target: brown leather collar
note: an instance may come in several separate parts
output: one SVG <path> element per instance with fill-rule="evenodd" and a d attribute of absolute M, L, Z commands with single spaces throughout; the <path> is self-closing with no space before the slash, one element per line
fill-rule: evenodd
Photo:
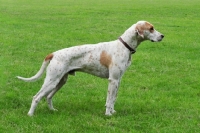
<path fill-rule="evenodd" d="M 137 52 L 133 49 L 125 42 L 123 40 L 120 36 L 118 39 L 119 39 L 121 43 L 123 43 L 126 48 L 130 50 L 131 54 L 135 54 L 133 53 Z"/>

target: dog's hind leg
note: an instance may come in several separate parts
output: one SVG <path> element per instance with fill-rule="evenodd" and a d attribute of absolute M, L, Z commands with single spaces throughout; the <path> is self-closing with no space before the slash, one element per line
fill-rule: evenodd
<path fill-rule="evenodd" d="M 66 82 L 68 78 L 68 73 L 64 75 L 56 87 L 56 88 L 51 91 L 47 96 L 47 100 L 48 106 L 50 110 L 56 111 L 58 110 L 53 107 L 52 98 L 58 90 L 62 89 L 61 88 Z"/>
<path fill-rule="evenodd" d="M 34 114 L 35 109 L 39 102 L 43 97 L 47 95 L 51 92 L 52 92 L 52 90 L 56 88 L 56 87 L 60 81 L 62 77 L 62 75 L 60 76 L 55 78 L 55 77 L 50 76 L 46 76 L 44 83 L 42 86 L 42 88 L 40 90 L 33 98 L 30 110 L 29 109 L 28 115 L 31 116 Z M 52 80 L 53 79 L 55 80 Z"/>

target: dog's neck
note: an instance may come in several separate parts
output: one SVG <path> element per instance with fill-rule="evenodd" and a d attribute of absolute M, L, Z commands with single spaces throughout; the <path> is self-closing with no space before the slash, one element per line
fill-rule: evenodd
<path fill-rule="evenodd" d="M 135 29 L 135 24 L 133 25 L 122 34 L 121 37 L 123 40 L 125 42 L 133 49 L 136 51 L 136 49 L 142 41 L 144 41 L 144 39 L 143 39 L 139 36 L 138 35 Z"/>

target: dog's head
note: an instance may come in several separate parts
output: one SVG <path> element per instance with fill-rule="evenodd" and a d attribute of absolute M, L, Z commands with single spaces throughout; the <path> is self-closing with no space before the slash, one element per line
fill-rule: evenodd
<path fill-rule="evenodd" d="M 139 38 L 139 39 L 143 41 L 144 40 L 149 40 L 153 42 L 157 42 L 162 40 L 164 37 L 164 35 L 159 32 L 155 30 L 153 25 L 146 21 L 140 21 L 136 23 L 136 25 L 135 29 L 137 34 Z"/>

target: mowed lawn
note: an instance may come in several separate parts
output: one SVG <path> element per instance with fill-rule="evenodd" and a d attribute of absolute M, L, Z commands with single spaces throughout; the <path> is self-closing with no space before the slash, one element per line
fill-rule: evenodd
<path fill-rule="evenodd" d="M 109 133 L 127 132 L 132 133 L 154 133 L 158 132 L 163 133 L 191 133 L 200 132 L 200 39 L 199 35 L 200 27 L 200 4 L 199 0 L 128 0 L 98 0 L 100 1 L 89 0 L 0 0 L 0 132 L 17 133 L 27 133 L 31 132 L 36 133 L 57 133 L 73 133 L 81 132 L 90 133 L 94 132 Z M 28 77 L 32 76 L 38 71 L 45 56 L 54 51 L 67 47 L 89 43 L 90 44 L 107 41 L 115 40 L 128 28 L 139 20 L 146 20 L 152 23 L 158 31 L 162 32 L 165 36 L 164 40 L 158 43 L 154 43 L 147 41 L 141 44 L 138 48 L 136 53 L 132 57 L 132 64 L 127 70 L 122 79 L 115 108 L 117 113 L 110 117 L 105 117 L 105 105 L 108 82 L 107 80 L 96 77 L 83 73 L 77 73 L 76 76 L 70 76 L 68 82 L 55 96 L 53 100 L 57 112 L 53 112 L 49 110 L 45 99 L 40 102 L 33 117 L 28 117 L 27 114 L 33 97 L 39 90 L 43 82 L 44 76 L 36 82 L 32 83 L 28 83 L 21 81 L 16 78 L 17 75 Z"/>

